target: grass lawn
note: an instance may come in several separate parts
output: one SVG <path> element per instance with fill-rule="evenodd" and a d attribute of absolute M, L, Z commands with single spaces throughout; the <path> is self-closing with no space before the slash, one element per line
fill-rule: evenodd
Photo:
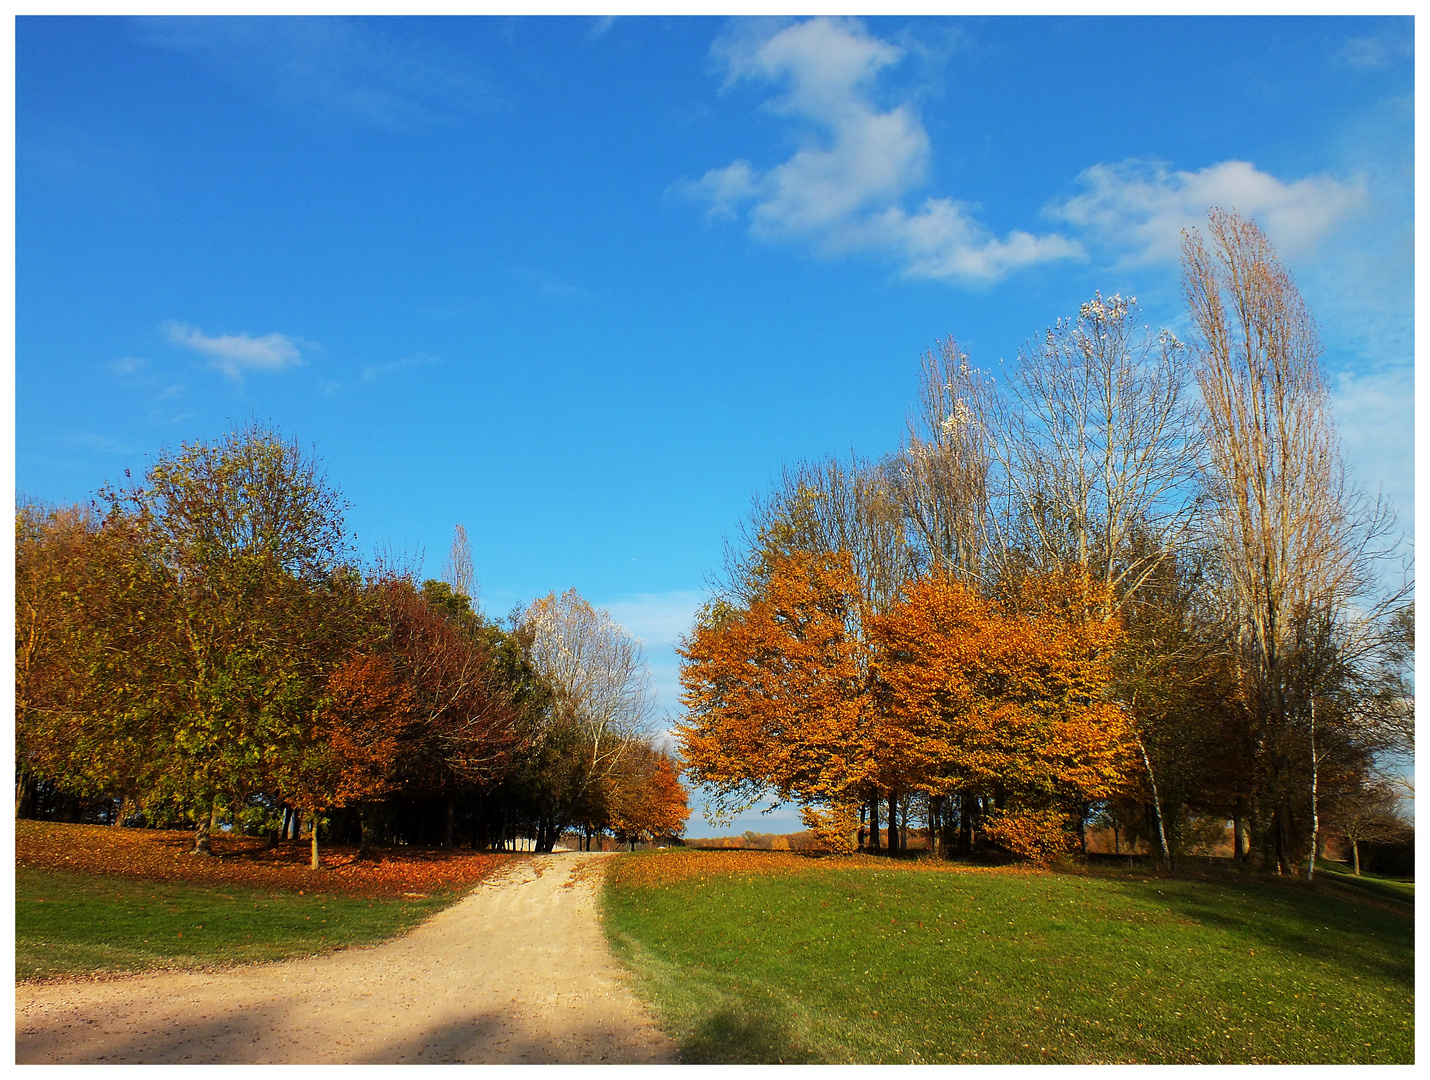
<path fill-rule="evenodd" d="M 1336 884 L 1318 889 L 1255 881 L 1178 878 L 1143 874 L 1063 874 L 902 865 L 876 859 L 815 860 L 771 853 L 676 850 L 621 856 L 604 893 L 607 933 L 688 1062 L 908 1062 L 1413 1063 L 1413 904 Z"/>
<path fill-rule="evenodd" d="M 377 942 L 404 933 L 428 916 L 457 899 L 460 892 L 440 893 L 421 898 L 369 898 L 343 895 L 282 892 L 238 886 L 193 885 L 179 881 L 159 882 L 18 866 L 16 870 L 16 979 L 27 979 L 105 971 L 129 972 L 158 967 L 196 967 L 282 959 Z"/>

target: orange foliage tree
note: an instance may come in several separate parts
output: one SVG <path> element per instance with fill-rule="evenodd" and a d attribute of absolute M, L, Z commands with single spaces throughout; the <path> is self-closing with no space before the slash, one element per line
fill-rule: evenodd
<path fill-rule="evenodd" d="M 932 576 L 913 583 L 902 602 L 873 623 L 878 698 L 893 759 L 914 786 L 937 795 L 957 790 L 985 794 L 995 807 L 985 820 L 985 835 L 1016 854 L 1043 859 L 1067 847 L 1072 835 L 1067 823 L 1079 804 L 1108 798 L 1128 788 L 1134 775 L 1133 736 L 1123 709 L 1110 699 L 1111 659 L 1122 634 L 1118 622 L 1102 617 L 1102 588 L 1079 574 L 1027 577 L 998 604 L 984 599 L 957 582 Z"/>
<path fill-rule="evenodd" d="M 409 724 L 414 705 L 411 691 L 398 680 L 390 663 L 383 656 L 359 655 L 350 658 L 330 673 L 325 693 L 302 737 L 287 748 L 275 748 L 277 759 L 273 772 L 274 788 L 289 804 L 306 810 L 311 817 L 311 868 L 319 869 L 318 813 L 386 795 L 395 789 L 393 766 L 400 748 L 400 736 Z"/>
<path fill-rule="evenodd" d="M 628 749 L 620 769 L 603 784 L 609 827 L 616 836 L 629 841 L 633 847 L 636 841 L 652 842 L 681 837 L 690 814 L 686 791 L 679 779 L 676 764 L 667 756 L 647 744 L 637 743 Z"/>
<path fill-rule="evenodd" d="M 849 608 L 859 603 L 859 588 L 846 552 L 832 556 L 796 551 L 775 556 L 761 594 L 743 611 L 719 604 L 709 607 L 692 634 L 681 643 L 683 698 L 688 717 L 676 728 L 682 763 L 691 779 L 713 790 L 716 806 L 725 812 L 766 797 L 835 809 L 842 821 L 872 771 L 873 730 L 867 688 L 866 647 L 847 631 Z"/>

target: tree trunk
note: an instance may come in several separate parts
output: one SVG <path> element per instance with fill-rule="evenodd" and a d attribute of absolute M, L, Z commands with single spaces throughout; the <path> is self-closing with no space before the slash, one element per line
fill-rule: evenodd
<path fill-rule="evenodd" d="M 1361 876 L 1361 865 L 1359 855 L 1359 841 L 1352 839 L 1354 876 Z"/>
<path fill-rule="evenodd" d="M 876 852 L 881 848 L 880 838 L 879 800 L 877 795 L 870 800 L 869 806 L 870 850 Z"/>
<path fill-rule="evenodd" d="M 214 800 L 208 800 L 206 806 L 201 803 L 196 830 L 195 844 L 190 854 L 211 855 L 211 834 L 216 807 Z"/>
<path fill-rule="evenodd" d="M 1153 805 L 1163 860 L 1164 868 L 1170 871 L 1171 867 L 1171 853 L 1167 843 L 1161 803 L 1150 758 L 1139 734 L 1137 742 L 1148 776 L 1153 798 Z"/>
<path fill-rule="evenodd" d="M 888 797 L 888 849 L 890 856 L 896 856 L 901 846 L 900 841 L 898 819 L 898 801 L 896 792 L 891 790 Z"/>
<path fill-rule="evenodd" d="M 1311 766 L 1311 797 L 1312 829 L 1310 847 L 1307 866 L 1307 881 L 1313 881 L 1319 836 L 1318 797 L 1318 767 L 1316 741 L 1316 719 L 1314 694 L 1311 694 L 1309 703 Z"/>
<path fill-rule="evenodd" d="M 310 868 L 314 870 L 320 869 L 319 845 L 319 825 L 317 812 L 313 811 L 310 816 L 311 834 L 311 851 Z"/>
<path fill-rule="evenodd" d="M 116 800 L 110 824 L 113 827 L 121 827 L 124 819 L 124 812 L 128 801 L 124 796 Z"/>
<path fill-rule="evenodd" d="M 455 797 L 449 795 L 446 801 L 445 832 L 444 846 L 450 849 L 455 846 Z"/>
<path fill-rule="evenodd" d="M 34 773 L 26 766 L 22 771 L 16 787 L 16 817 L 22 819 L 31 819 L 34 815 L 36 784 Z"/>
<path fill-rule="evenodd" d="M 370 858 L 371 848 L 375 833 L 374 818 L 378 810 L 373 804 L 365 803 L 359 807 L 360 821 L 360 841 L 358 855 L 359 860 Z"/>
<path fill-rule="evenodd" d="M 1233 856 L 1234 860 L 1245 862 L 1244 843 L 1245 839 L 1243 819 L 1244 810 L 1242 797 L 1238 795 L 1233 816 L 1234 849 Z"/>

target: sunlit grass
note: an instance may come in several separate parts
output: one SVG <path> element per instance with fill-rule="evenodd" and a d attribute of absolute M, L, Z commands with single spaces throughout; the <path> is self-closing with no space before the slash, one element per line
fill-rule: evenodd
<path fill-rule="evenodd" d="M 28 979 L 96 972 L 130 972 L 163 967 L 201 967 L 281 959 L 374 943 L 402 934 L 462 894 L 453 891 L 419 898 L 373 898 L 252 889 L 240 886 L 213 887 L 129 879 L 118 876 L 79 874 L 20 866 L 16 868 L 16 979 Z"/>
<path fill-rule="evenodd" d="M 1279 884 L 1131 876 L 936 872 L 867 860 L 856 866 L 812 860 L 774 874 L 751 852 L 744 871 L 726 858 L 723 869 L 700 874 L 699 851 L 624 855 L 604 894 L 608 933 L 688 1061 L 953 1062 L 1409 1062 L 1413 1060 L 1413 921 L 1410 910 Z"/>

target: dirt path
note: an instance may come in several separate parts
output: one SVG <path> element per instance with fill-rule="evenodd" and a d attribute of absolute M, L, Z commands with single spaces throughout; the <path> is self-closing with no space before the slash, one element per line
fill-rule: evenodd
<path fill-rule="evenodd" d="M 652 1024 L 611 957 L 597 920 L 596 896 L 602 856 L 568 853 L 522 860 L 407 936 L 378 946 L 274 964 L 253 965 L 212 973 L 160 972 L 109 980 L 16 986 L 16 1059 L 18 1063 L 636 1063 L 676 1061 L 674 1044 Z"/>

